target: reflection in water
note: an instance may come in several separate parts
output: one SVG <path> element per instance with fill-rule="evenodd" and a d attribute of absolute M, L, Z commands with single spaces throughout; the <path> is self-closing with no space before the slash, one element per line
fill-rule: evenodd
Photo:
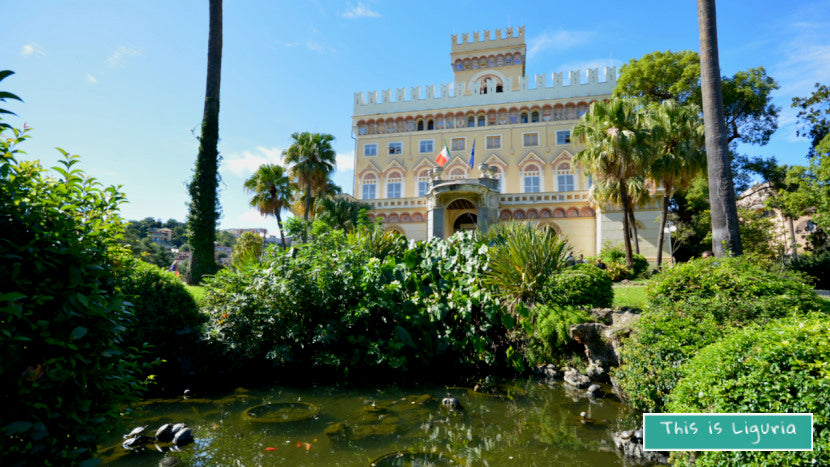
<path fill-rule="evenodd" d="M 181 448 L 149 443 L 142 449 L 128 451 L 121 447 L 122 437 L 116 433 L 98 453 L 106 465 L 138 465 L 157 466 L 163 458 L 178 465 L 321 465 L 366 466 L 372 463 L 379 465 L 569 465 L 622 465 L 611 443 L 611 432 L 637 423 L 636 416 L 613 399 L 590 400 L 581 393 L 568 393 L 560 386 L 549 387 L 532 379 L 501 385 L 496 394 L 486 394 L 459 387 L 422 387 L 415 389 L 386 388 L 370 391 L 330 387 L 305 389 L 275 388 L 248 391 L 241 389 L 225 397 L 213 399 L 147 400 L 132 412 L 130 422 L 138 426 L 149 425 L 150 433 L 163 424 L 183 422 L 190 426 L 197 442 Z M 456 409 L 441 402 L 446 398 L 455 398 L 462 408 Z M 587 412 L 594 423 L 580 421 L 580 412 Z"/>

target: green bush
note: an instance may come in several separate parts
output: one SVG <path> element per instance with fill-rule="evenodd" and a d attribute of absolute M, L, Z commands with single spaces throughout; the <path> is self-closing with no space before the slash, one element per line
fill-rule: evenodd
<path fill-rule="evenodd" d="M 547 278 L 540 294 L 543 302 L 564 306 L 575 306 L 607 308 L 613 304 L 614 293 L 610 276 L 604 271 L 591 264 L 577 264 Z"/>
<path fill-rule="evenodd" d="M 830 465 L 830 376 L 830 320 L 825 316 L 812 315 L 774 321 L 765 326 L 748 327 L 698 352 L 682 370 L 682 379 L 670 396 L 666 409 L 671 412 L 752 413 L 813 413 L 813 451 L 793 452 L 763 452 L 751 451 L 683 453 L 673 457 L 678 464 L 703 466 L 744 465 Z"/>
<path fill-rule="evenodd" d="M 26 131 L 0 129 L 0 227 L 0 388 L 0 449 L 4 465 L 76 465 L 90 459 L 101 436 L 113 426 L 121 405 L 133 401 L 143 386 L 137 376 L 142 369 L 136 357 L 120 348 L 119 339 L 123 326 L 129 326 L 129 311 L 117 289 L 115 274 L 129 256 L 129 251 L 117 245 L 116 240 L 124 231 L 117 209 L 124 197 L 115 187 L 104 188 L 75 167 L 78 157 L 65 154 L 54 174 L 49 174 L 36 162 L 18 162 L 15 157 L 18 144 L 26 138 Z"/>
<path fill-rule="evenodd" d="M 706 312 L 693 301 L 680 303 L 674 307 L 646 310 L 637 322 L 636 333 L 629 339 L 624 341 L 620 354 L 620 366 L 612 370 L 612 375 L 629 402 L 636 409 L 653 412 L 660 411 L 678 379 L 682 364 L 694 356 L 700 348 L 717 341 L 726 333 L 730 332 L 730 327 L 716 321 L 712 314 Z"/>
<path fill-rule="evenodd" d="M 821 310 L 821 300 L 798 274 L 777 271 L 768 264 L 751 257 L 697 260 L 679 265 L 664 272 L 650 283 L 647 289 L 647 305 L 633 336 L 625 342 L 621 350 L 621 366 L 612 372 L 621 389 L 636 408 L 653 411 L 660 410 L 677 381 L 680 369 L 699 349 L 718 340 L 733 328 L 788 316 Z"/>
<path fill-rule="evenodd" d="M 132 348 L 142 353 L 144 359 L 150 361 L 159 359 L 165 362 L 153 371 L 160 375 L 159 382 L 165 383 L 178 375 L 180 358 L 193 356 L 199 343 L 201 327 L 207 319 L 200 313 L 196 302 L 183 283 L 175 275 L 156 266 L 135 260 L 129 267 L 119 274 L 121 291 L 132 306 L 129 310 L 133 321 L 122 337 L 122 347 Z"/>
<path fill-rule="evenodd" d="M 821 311 L 821 300 L 803 275 L 789 271 L 783 271 L 771 263 L 758 258 L 743 256 L 735 258 L 713 258 L 694 260 L 664 271 L 647 286 L 647 300 L 651 306 L 662 307 L 693 299 L 702 307 L 714 314 L 718 322 L 729 322 L 739 325 L 754 320 L 783 317 L 798 312 Z"/>
<path fill-rule="evenodd" d="M 595 321 L 594 317 L 588 312 L 583 309 L 573 306 L 554 304 L 536 305 L 530 312 L 530 330 L 526 351 L 528 363 L 532 366 L 553 361 L 562 355 L 570 342 L 569 331 L 572 325 Z"/>
<path fill-rule="evenodd" d="M 629 270 L 626 266 L 625 252 L 621 246 L 611 246 L 605 244 L 599 256 L 607 266 L 607 270 L 613 281 L 617 281 L 625 279 L 634 279 L 646 277 L 649 264 L 646 258 L 640 254 L 634 253 L 632 257 L 632 266 Z"/>

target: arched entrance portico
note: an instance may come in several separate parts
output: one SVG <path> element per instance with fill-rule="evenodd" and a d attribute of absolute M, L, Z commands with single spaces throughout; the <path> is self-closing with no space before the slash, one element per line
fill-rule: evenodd
<path fill-rule="evenodd" d="M 445 234 L 449 236 L 460 230 L 474 230 L 477 228 L 478 212 L 477 206 L 471 201 L 465 198 L 458 198 L 449 203 L 445 211 L 445 215 L 446 219 L 445 224 L 449 229 Z"/>
<path fill-rule="evenodd" d="M 477 230 L 486 231 L 493 223 L 498 222 L 499 195 L 498 186 L 498 180 L 486 177 L 475 179 L 464 179 L 442 180 L 438 177 L 434 176 L 427 195 L 427 238 L 437 237 L 446 238 L 459 230 Z M 486 165 L 482 164 L 486 169 L 481 171 L 487 174 Z"/>

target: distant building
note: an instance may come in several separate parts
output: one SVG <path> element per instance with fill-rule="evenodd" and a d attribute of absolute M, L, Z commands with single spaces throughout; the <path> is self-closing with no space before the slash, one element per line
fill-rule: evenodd
<path fill-rule="evenodd" d="M 162 244 L 168 244 L 172 242 L 173 233 L 172 229 L 166 228 L 151 228 L 149 232 L 148 236 L 152 242 Z"/>
<path fill-rule="evenodd" d="M 774 227 L 772 243 L 787 246 L 787 253 L 791 255 L 798 252 L 793 250 L 793 237 L 795 237 L 796 248 L 803 248 L 808 242 L 807 238 L 816 228 L 811 215 L 807 215 L 794 219 L 786 217 L 780 210 L 767 208 L 766 201 L 777 194 L 770 182 L 766 182 L 754 185 L 739 195 L 737 201 L 738 207 L 762 213 L 766 217 L 770 218 Z"/>
<path fill-rule="evenodd" d="M 524 27 L 451 36 L 450 64 L 454 74 L 454 83 L 354 93 L 353 130 L 356 136 L 354 188 L 355 198 L 372 206 L 369 217 L 383 220 L 388 227 L 412 239 L 445 238 L 459 230 L 474 229 L 487 230 L 492 224 L 513 220 L 551 229 L 567 237 L 576 254 L 596 255 L 604 243 L 623 244 L 622 209 L 596 201 L 591 193 L 592 179 L 573 159 L 584 146 L 570 136 L 572 129 L 593 102 L 609 99 L 616 84 L 616 67 L 541 74 L 531 77 L 526 76 L 526 48 Z M 656 260 L 660 210 L 658 197 L 635 210 L 641 251 L 650 261 Z M 445 145 L 450 156 L 439 164 Z M 669 255 L 667 244 L 662 254 L 667 259 Z"/>

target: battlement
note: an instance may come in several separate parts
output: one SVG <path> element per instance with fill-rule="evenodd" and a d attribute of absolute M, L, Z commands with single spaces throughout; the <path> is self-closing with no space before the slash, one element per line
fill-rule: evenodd
<path fill-rule="evenodd" d="M 498 92 L 491 83 L 484 93 L 478 82 L 473 82 L 469 90 L 466 82 L 442 84 L 438 87 L 440 94 L 436 94 L 436 85 L 411 87 L 407 93 L 407 88 L 396 88 L 395 93 L 390 89 L 380 91 L 358 92 L 354 93 L 354 116 L 444 109 L 464 107 L 508 104 L 531 101 L 563 99 L 571 99 L 590 96 L 610 95 L 616 85 L 616 66 L 604 67 L 604 80 L 600 82 L 600 69 L 573 70 L 566 74 L 562 72 L 555 72 L 550 75 L 536 74 L 533 88 L 529 77 L 520 77 L 518 89 L 514 90 L 513 79 L 509 77 L 504 84 L 502 92 Z M 546 80 L 549 75 L 552 81 Z"/>
<path fill-rule="evenodd" d="M 497 48 L 519 46 L 524 44 L 525 29 L 524 26 L 519 26 L 516 31 L 518 35 L 514 36 L 514 28 L 510 27 L 505 29 L 496 29 L 493 36 L 491 30 L 485 30 L 481 33 L 477 31 L 472 33 L 472 40 L 469 33 L 462 33 L 460 43 L 457 34 L 451 35 L 451 54 L 464 53 Z M 504 31 L 504 37 L 501 36 Z"/>

